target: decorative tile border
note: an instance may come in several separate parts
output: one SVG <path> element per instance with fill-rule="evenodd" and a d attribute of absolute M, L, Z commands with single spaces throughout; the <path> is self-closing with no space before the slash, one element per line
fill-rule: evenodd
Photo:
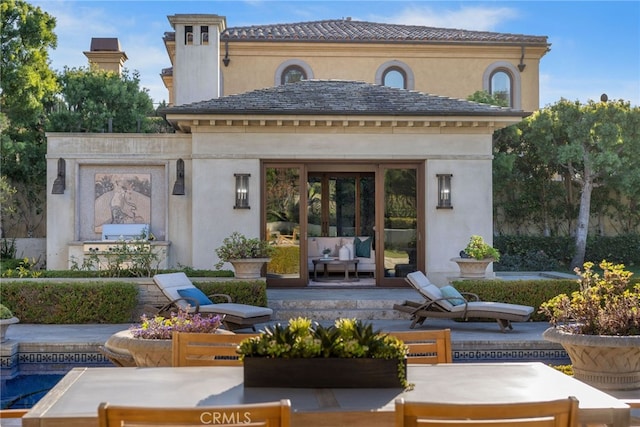
<path fill-rule="evenodd" d="M 87 348 L 82 350 L 64 351 L 19 351 L 9 356 L 0 356 L 0 376 L 3 378 L 10 378 L 18 374 L 53 373 L 65 373 L 76 367 L 109 367 L 114 366 L 103 354 L 92 348 Z"/>
<path fill-rule="evenodd" d="M 453 361 L 465 363 L 482 362 L 539 362 L 556 365 L 563 365 L 571 363 L 567 353 L 561 349 L 532 349 L 509 349 L 508 350 L 496 349 L 460 350 L 453 350 Z"/>

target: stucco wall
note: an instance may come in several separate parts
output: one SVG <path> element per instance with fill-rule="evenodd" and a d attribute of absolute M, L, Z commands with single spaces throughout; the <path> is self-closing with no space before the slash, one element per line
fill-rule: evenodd
<path fill-rule="evenodd" d="M 483 89 L 483 73 L 496 62 L 508 62 L 518 75 L 520 81 L 521 107 L 524 111 L 536 111 L 539 107 L 539 62 L 545 50 L 538 48 L 527 48 L 524 60 L 526 67 L 522 72 L 517 71 L 522 52 L 520 46 L 502 47 L 487 46 L 463 47 L 449 45 L 427 46 L 388 44 L 378 44 L 274 43 L 231 43 L 229 49 L 231 62 L 225 68 L 220 61 L 223 78 L 222 95 L 228 95 L 242 93 L 261 88 L 274 86 L 276 79 L 276 71 L 283 62 L 293 59 L 305 62 L 313 70 L 313 79 L 338 79 L 362 81 L 375 83 L 376 72 L 380 66 L 391 59 L 403 62 L 410 68 L 414 76 L 415 90 L 432 94 L 464 99 L 475 92 Z"/>
<path fill-rule="evenodd" d="M 146 171 L 150 169 L 162 171 L 153 186 L 153 192 L 164 192 L 163 197 L 155 198 L 151 214 L 163 216 L 164 231 L 156 221 L 152 231 L 170 242 L 167 265 L 211 269 L 217 260 L 215 250 L 229 234 L 236 230 L 248 236 L 259 236 L 261 228 L 260 218 L 261 194 L 260 160 L 288 160 L 295 162 L 324 159 L 328 162 L 356 160 L 377 163 L 398 160 L 425 162 L 424 185 L 425 189 L 426 235 L 424 239 L 427 271 L 431 274 L 457 275 L 457 266 L 449 260 L 465 246 L 471 234 L 479 234 L 491 242 L 492 228 L 491 178 L 491 134 L 488 128 L 463 129 L 441 128 L 414 130 L 370 127 L 361 129 L 337 128 L 322 129 L 287 127 L 263 129 L 261 133 L 250 127 L 220 127 L 206 126 L 196 128 L 192 134 L 160 135 L 124 135 L 48 134 L 48 189 L 53 184 L 59 156 L 66 159 L 67 173 L 67 189 L 63 195 L 48 195 L 49 214 L 47 248 L 47 264 L 49 269 L 66 269 L 69 264 L 69 246 L 78 245 L 83 238 L 83 204 L 92 203 L 90 191 L 80 189 L 87 185 L 93 175 L 82 171 L 112 166 L 114 170 Z M 453 210 L 437 209 L 437 173 L 453 173 L 452 184 Z M 234 209 L 235 173 L 250 173 L 249 209 Z M 185 160 L 185 195 L 171 195 L 176 176 L 175 163 L 179 157 Z"/>

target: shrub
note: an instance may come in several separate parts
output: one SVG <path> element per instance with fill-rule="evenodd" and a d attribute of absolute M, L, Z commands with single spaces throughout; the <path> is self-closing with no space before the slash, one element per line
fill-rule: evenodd
<path fill-rule="evenodd" d="M 86 282 L 78 283 L 42 281 L 5 281 L 0 290 L 3 303 L 9 304 L 13 309 L 14 315 L 24 323 L 49 324 L 123 323 L 130 322 L 137 303 L 138 287 L 133 283 L 111 282 Z"/>
<path fill-rule="evenodd" d="M 171 339 L 174 331 L 179 332 L 202 333 L 213 333 L 218 330 L 222 322 L 220 315 L 203 315 L 199 313 L 193 314 L 183 310 L 179 310 L 178 313 L 171 313 L 170 317 L 155 316 L 150 318 L 145 315 L 141 315 L 141 323 L 131 327 L 130 330 L 134 338 L 149 339 Z"/>
<path fill-rule="evenodd" d="M 300 250 L 299 246 L 280 246 L 275 248 L 275 250 L 268 265 L 268 270 L 270 273 L 281 274 L 296 274 L 300 272 L 299 259 Z"/>
<path fill-rule="evenodd" d="M 591 335 L 610 335 L 617 336 L 640 335 L 640 283 L 630 288 L 629 279 L 632 273 L 624 270 L 624 265 L 611 263 L 603 260 L 599 266 L 603 271 L 602 275 L 593 271 L 593 263 L 589 262 L 584 263 L 584 271 L 576 270 L 580 277 L 580 289 L 568 295 L 564 293 L 560 294 L 541 304 L 540 311 L 549 316 L 551 325 L 573 333 Z"/>
<path fill-rule="evenodd" d="M 13 313 L 12 312 L 9 308 L 2 304 L 0 304 L 0 320 L 4 320 L 9 319 L 13 317 Z"/>
<path fill-rule="evenodd" d="M 452 284 L 461 292 L 469 292 L 477 294 L 482 301 L 496 301 L 538 307 L 545 301 L 560 293 L 571 293 L 579 288 L 577 280 L 552 280 L 540 279 L 538 280 L 466 280 L 456 281 Z M 545 314 L 534 312 L 531 317 L 531 321 L 548 321 L 549 319 Z"/>
<path fill-rule="evenodd" d="M 494 271 L 555 271 L 560 269 L 560 263 L 542 250 L 538 250 L 536 251 L 531 251 L 524 255 L 518 254 L 505 254 L 501 257 L 499 262 L 494 263 Z"/>

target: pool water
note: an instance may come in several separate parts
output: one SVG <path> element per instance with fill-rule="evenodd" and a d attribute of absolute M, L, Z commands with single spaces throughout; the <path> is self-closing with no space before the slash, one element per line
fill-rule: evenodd
<path fill-rule="evenodd" d="M 52 388 L 65 376 L 61 374 L 32 374 L 30 375 L 19 375 L 11 379 L 2 380 L 0 391 L 0 408 L 5 409 L 18 409 L 31 408 Z"/>

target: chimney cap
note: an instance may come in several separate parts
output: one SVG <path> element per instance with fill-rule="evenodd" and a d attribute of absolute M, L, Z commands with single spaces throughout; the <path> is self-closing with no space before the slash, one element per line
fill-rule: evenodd
<path fill-rule="evenodd" d="M 91 38 L 91 44 L 90 51 L 94 52 L 99 51 L 104 51 L 119 52 L 121 51 L 120 44 L 118 38 Z"/>

